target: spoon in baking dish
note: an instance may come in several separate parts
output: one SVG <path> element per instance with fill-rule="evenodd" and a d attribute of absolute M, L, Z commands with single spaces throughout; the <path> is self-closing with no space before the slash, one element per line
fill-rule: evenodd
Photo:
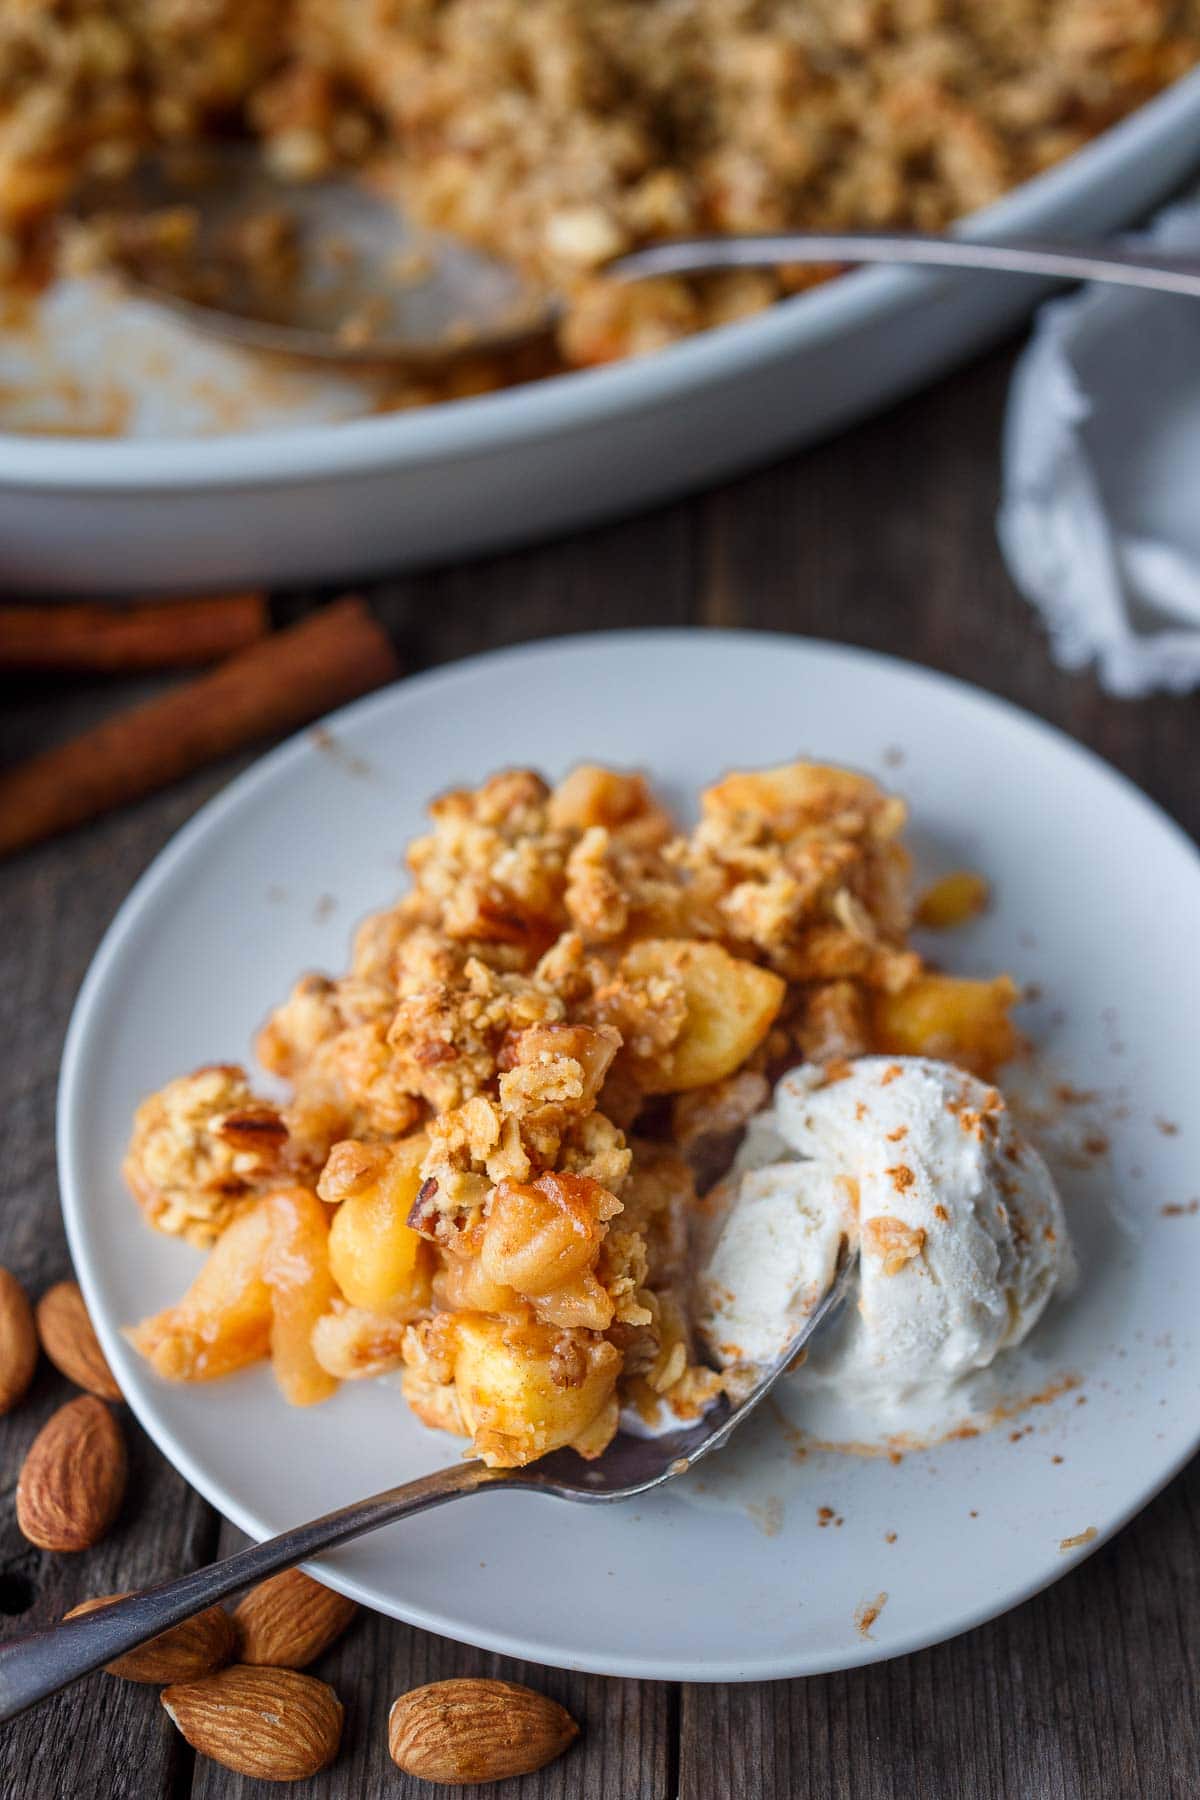
<path fill-rule="evenodd" d="M 392 200 L 347 177 L 291 184 L 272 176 L 251 147 L 224 145 L 143 159 L 126 177 L 91 183 L 75 197 L 74 213 L 96 227 L 96 252 L 143 296 L 167 306 L 204 331 L 270 352 L 343 364 L 394 363 L 432 372 L 468 355 L 505 354 L 550 338 L 565 309 L 562 297 L 535 286 L 513 266 L 446 235 L 416 230 Z M 993 241 L 927 232 L 793 232 L 680 238 L 654 243 L 606 263 L 606 277 L 630 283 L 658 277 L 803 264 L 892 264 L 1115 284 L 1200 297 L 1200 256 L 1163 253 L 1149 246 L 1022 237 Z"/>
<path fill-rule="evenodd" d="M 833 1281 L 775 1362 L 746 1375 L 752 1384 L 735 1399 L 723 1393 L 697 1423 L 651 1439 L 620 1433 L 596 1462 L 586 1462 L 572 1450 L 560 1450 L 522 1468 L 490 1468 L 476 1457 L 356 1502 L 206 1567 L 0 1646 L 0 1722 L 9 1720 L 36 1703 L 211 1606 L 272 1575 L 403 1518 L 482 1490 L 522 1489 L 587 1504 L 626 1500 L 663 1486 L 724 1445 L 806 1347 L 809 1339 L 846 1298 L 859 1256 L 844 1241 Z"/>

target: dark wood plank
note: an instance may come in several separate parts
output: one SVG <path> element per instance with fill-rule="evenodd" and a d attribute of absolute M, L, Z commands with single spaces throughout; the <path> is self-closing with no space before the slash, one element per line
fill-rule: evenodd
<path fill-rule="evenodd" d="M 0 1161 L 0 1261 L 13 1269 L 34 1298 L 70 1271 L 57 1200 L 54 1152 L 54 1104 L 60 1051 L 71 1003 L 99 937 L 131 881 L 197 798 L 179 792 L 159 810 L 145 810 L 0 866 L 0 1034 L 0 1115 L 4 1148 Z M 0 1639 L 53 1620 L 87 1595 L 135 1587 L 210 1558 L 215 1538 L 213 1516 L 121 1410 L 130 1450 L 131 1472 L 127 1502 L 114 1533 L 92 1551 L 75 1557 L 42 1552 L 27 1544 L 16 1527 L 12 1497 L 24 1452 L 45 1420 L 74 1390 L 44 1362 L 27 1402 L 0 1422 Z M 162 1717 L 153 1692 L 98 1675 L 0 1734 L 0 1794 L 18 1796 L 101 1793 L 110 1800 L 153 1800 L 187 1782 L 191 1756 Z M 111 692 L 34 685 L 12 689 L 1 708 L 0 755 L 17 755 L 76 728 L 115 700 Z"/>
<path fill-rule="evenodd" d="M 675 1720 L 674 1691 L 663 1684 L 612 1681 L 516 1661 L 441 1639 L 377 1615 L 361 1612 L 349 1631 L 310 1671 L 332 1684 L 347 1709 L 342 1751 L 334 1767 L 288 1789 L 299 1800 L 360 1800 L 385 1793 L 399 1800 L 426 1800 L 430 1794 L 496 1800 L 674 1800 L 667 1782 L 674 1754 Z M 563 1705 L 582 1726 L 581 1737 L 563 1757 L 536 1774 L 521 1779 L 466 1787 L 437 1787 L 402 1774 L 389 1759 L 386 1722 L 392 1701 L 413 1686 L 459 1676 L 489 1676 L 522 1683 L 547 1694 Z M 204 1759 L 197 1760 L 191 1800 L 268 1800 L 278 1790 L 271 1784 L 233 1775 Z M 220 1549 L 227 1554 L 245 1541 L 232 1527 L 224 1527 Z"/>

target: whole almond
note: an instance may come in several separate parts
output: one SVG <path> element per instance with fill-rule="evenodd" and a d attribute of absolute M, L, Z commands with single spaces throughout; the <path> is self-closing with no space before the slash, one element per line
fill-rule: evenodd
<path fill-rule="evenodd" d="M 230 1660 L 236 1649 L 236 1635 L 232 1620 L 222 1607 L 214 1606 L 120 1657 L 105 1666 L 108 1673 L 137 1682 L 160 1684 L 194 1680 L 210 1674 Z M 64 1616 L 69 1619 L 97 1610 L 128 1596 L 123 1593 L 87 1599 Z"/>
<path fill-rule="evenodd" d="M 236 1607 L 233 1617 L 240 1636 L 239 1657 L 244 1664 L 303 1668 L 313 1661 L 347 1628 L 357 1609 L 356 1604 L 294 1568 L 270 1578 L 252 1589 Z"/>
<path fill-rule="evenodd" d="M 23 1286 L 8 1269 L 0 1267 L 0 1415 L 9 1412 L 23 1397 L 30 1386 L 37 1363 L 38 1345 L 32 1310 Z"/>
<path fill-rule="evenodd" d="M 55 1411 L 31 1445 L 18 1478 L 16 1500 L 18 1526 L 27 1540 L 47 1550 L 78 1551 L 98 1543 L 115 1519 L 124 1494 L 127 1472 L 125 1445 L 116 1421 L 105 1403 L 91 1396 L 81 1396 Z"/>
<path fill-rule="evenodd" d="M 340 1743 L 345 1712 L 329 1685 L 289 1669 L 234 1665 L 202 1680 L 172 1684 L 162 1692 L 162 1704 L 188 1743 L 198 1752 L 235 1771 L 268 1780 L 299 1780 L 313 1775 L 334 1759 Z"/>
<path fill-rule="evenodd" d="M 412 1690 L 396 1700 L 390 1710 L 388 1734 L 391 1757 L 404 1772 L 428 1781 L 449 1784 L 500 1780 L 533 1772 L 561 1754 L 578 1735 L 579 1727 L 565 1709 L 547 1697 L 527 1687 L 498 1680 L 465 1678 L 440 1681 Z"/>
<path fill-rule="evenodd" d="M 42 1346 L 50 1360 L 60 1372 L 84 1390 L 102 1399 L 120 1401 L 122 1395 L 99 1343 L 78 1284 L 73 1281 L 65 1281 L 52 1286 L 37 1303 L 36 1320 Z"/>

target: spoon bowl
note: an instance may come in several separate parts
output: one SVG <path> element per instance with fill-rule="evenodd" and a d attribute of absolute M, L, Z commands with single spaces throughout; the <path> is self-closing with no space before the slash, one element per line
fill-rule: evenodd
<path fill-rule="evenodd" d="M 341 364 L 394 364 L 432 373 L 470 355 L 501 355 L 551 339 L 564 313 L 563 301 L 502 260 L 446 234 L 416 228 L 393 195 L 377 192 L 363 179 L 336 176 L 300 183 L 271 174 L 253 145 L 216 144 L 146 157 L 125 176 L 90 182 L 74 197 L 74 216 L 100 229 L 100 253 L 140 295 L 165 306 L 208 333 L 271 353 Z M 1027 238 L 988 241 L 940 233 L 787 231 L 679 238 L 643 246 L 603 265 L 605 278 L 630 283 L 662 277 L 696 276 L 728 269 L 815 265 L 894 264 L 1109 283 L 1200 297 L 1200 256 L 1163 253 L 1138 245 Z"/>
<path fill-rule="evenodd" d="M 351 365 L 401 362 L 417 370 L 441 368 L 477 351 L 502 352 L 550 336 L 562 305 L 505 263 L 452 237 L 412 225 L 399 203 L 360 180 L 332 177 L 300 183 L 273 175 L 252 146 L 214 145 L 144 158 L 123 177 L 89 181 L 73 198 L 72 218 L 96 231 L 100 255 L 138 295 L 163 305 L 205 333 L 272 353 Z"/>

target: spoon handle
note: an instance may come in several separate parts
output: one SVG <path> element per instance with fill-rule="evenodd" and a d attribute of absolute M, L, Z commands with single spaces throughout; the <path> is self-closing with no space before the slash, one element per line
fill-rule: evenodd
<path fill-rule="evenodd" d="M 242 1550 L 228 1558 L 86 1614 L 36 1631 L 0 1648 L 0 1722 L 7 1721 L 48 1696 L 228 1596 L 329 1549 L 402 1518 L 458 1498 L 493 1482 L 503 1483 L 505 1473 L 471 1459 L 378 1494 Z"/>
<path fill-rule="evenodd" d="M 1170 293 L 1200 296 L 1200 255 L 1162 253 L 1150 246 L 1045 240 L 1028 237 L 989 241 L 930 233 L 848 233 L 782 232 L 677 239 L 653 244 L 617 259 L 606 266 L 605 273 L 627 281 L 740 267 L 775 267 L 789 263 L 880 263 L 992 271 L 1082 281 L 1093 280 Z"/>

